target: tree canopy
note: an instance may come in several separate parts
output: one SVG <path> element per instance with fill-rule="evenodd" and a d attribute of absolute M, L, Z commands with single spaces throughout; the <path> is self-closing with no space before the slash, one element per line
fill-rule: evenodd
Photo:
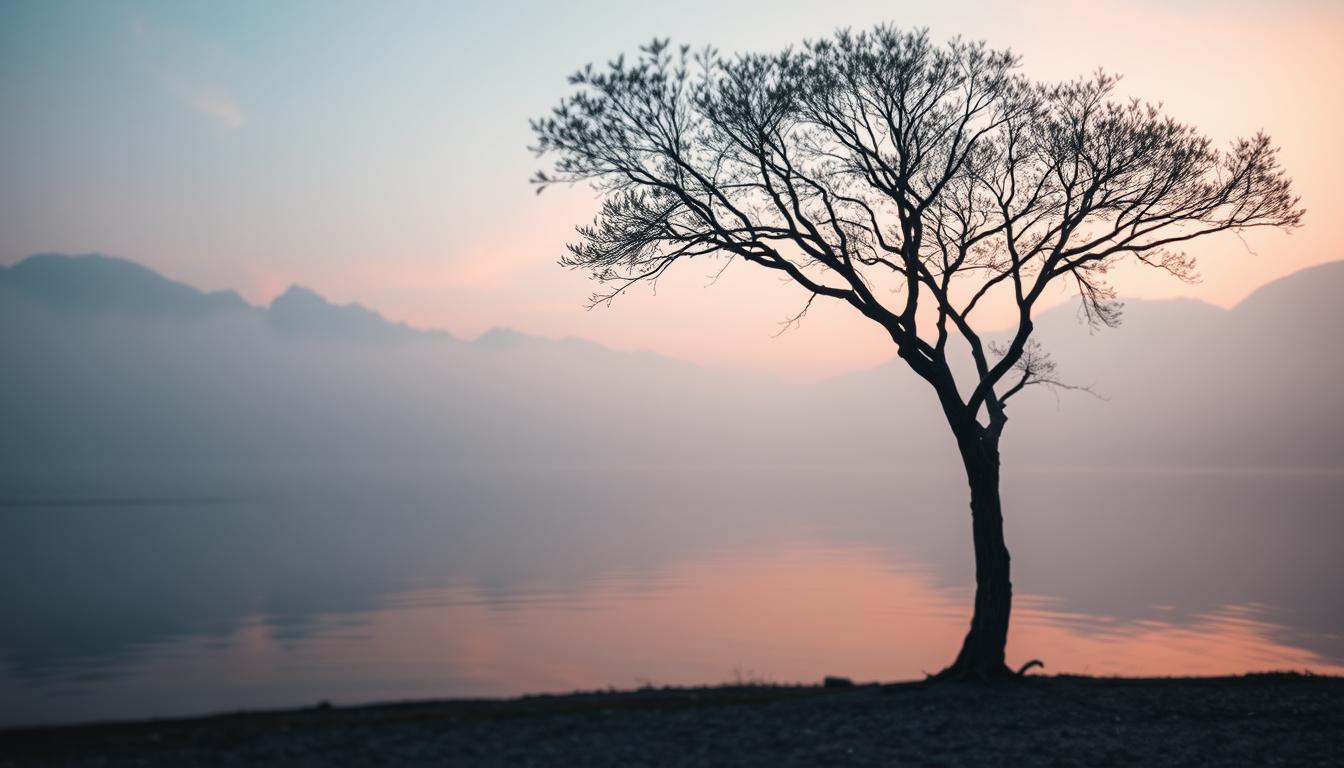
<path fill-rule="evenodd" d="M 909 367 L 935 387 L 948 418 L 995 439 L 1006 420 L 1004 404 L 1030 383 L 1055 383 L 1052 362 L 1031 340 L 1033 309 L 1051 283 L 1066 282 L 1076 288 L 1089 323 L 1114 326 L 1120 314 L 1106 273 L 1121 260 L 1134 260 L 1187 280 L 1195 278 L 1195 263 L 1180 248 L 1189 240 L 1222 231 L 1297 225 L 1303 214 L 1268 136 L 1257 134 L 1219 150 L 1210 139 L 1151 104 L 1116 98 L 1117 77 L 1102 73 L 1058 84 L 1038 83 L 1021 74 L 1017 55 L 976 42 L 933 43 L 926 32 L 880 26 L 870 31 L 844 32 L 777 53 L 727 55 L 654 40 L 635 57 L 584 68 L 569 79 L 575 90 L 546 117 L 533 121 L 537 152 L 555 159 L 536 184 L 591 182 L 605 193 L 595 222 L 582 228 L 562 263 L 589 270 L 605 285 L 593 302 L 607 302 L 637 282 L 655 280 L 679 260 L 733 258 L 782 273 L 809 292 L 806 308 L 818 297 L 845 302 L 885 329 Z M 1010 297 L 1018 315 L 1005 343 L 989 344 L 979 313 L 990 295 Z M 963 337 L 974 375 L 957 383 L 949 338 Z"/>

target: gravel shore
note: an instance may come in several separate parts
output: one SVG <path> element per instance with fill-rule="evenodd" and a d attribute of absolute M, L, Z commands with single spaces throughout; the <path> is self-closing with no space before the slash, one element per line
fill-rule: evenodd
<path fill-rule="evenodd" d="M 0 731 L 0 766 L 57 765 L 480 765 L 484 766 L 779 765 L 1253 765 L 1332 766 L 1344 764 L 1344 678 L 1286 674 L 1264 674 L 1230 678 L 1121 679 L 1034 676 L 1010 683 L 965 683 L 822 686 L 735 686 L 584 693 L 499 700 L 464 700 L 233 714 L 190 719 Z"/>

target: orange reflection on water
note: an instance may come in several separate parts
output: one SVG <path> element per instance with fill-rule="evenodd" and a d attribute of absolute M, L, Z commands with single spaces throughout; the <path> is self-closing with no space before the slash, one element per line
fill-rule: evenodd
<path fill-rule="evenodd" d="M 96 680 L 33 685 L 0 675 L 0 721 L 12 724 L 202 713 L 240 708 L 295 706 L 327 699 L 343 704 L 385 700 L 502 695 L 608 687 L 739 682 L 819 682 L 824 675 L 845 675 L 860 681 L 912 679 L 941 668 L 955 653 L 969 620 L 970 590 L 944 587 L 919 567 L 893 565 L 890 556 L 875 550 L 803 548 L 723 553 L 658 569 L 612 574 L 579 589 L 532 588 L 490 591 L 472 584 L 403 593 L 368 613 L 330 613 L 298 628 L 256 616 L 240 621 L 227 634 L 170 639 L 145 647 L 136 662 Z M 1066 611 L 1053 599 L 1018 593 L 1009 649 L 1010 663 L 1041 657 L 1048 671 L 1111 675 L 1210 675 L 1286 669 L 1342 674 L 1344 666 L 1282 639 L 1291 636 L 1252 606 L 1226 606 L 1210 613 L 1179 616 L 1174 609 L 1154 608 L 1149 619 L 1130 621 Z"/>
<path fill-rule="evenodd" d="M 970 590 L 943 588 L 919 570 L 892 567 L 870 551 L 803 550 L 733 553 L 677 565 L 656 574 L 613 575 L 578 595 L 531 590 L 488 601 L 471 587 L 417 593 L 373 615 L 368 644 L 348 652 L 422 669 L 426 675 L 450 674 L 464 690 L 444 694 L 493 694 L 652 684 L 716 683 L 734 681 L 814 682 L 831 673 L 863 680 L 910 679 L 940 669 L 955 652 L 969 620 Z M 1275 640 L 1277 626 L 1259 619 L 1253 607 L 1228 606 L 1209 614 L 1128 622 L 1061 611 L 1049 599 L 1023 594 L 1017 601 L 1009 651 L 1013 664 L 1029 658 L 1045 659 L 1049 671 L 1110 675 L 1211 675 L 1273 669 L 1342 673 L 1344 668 L 1311 651 Z"/>

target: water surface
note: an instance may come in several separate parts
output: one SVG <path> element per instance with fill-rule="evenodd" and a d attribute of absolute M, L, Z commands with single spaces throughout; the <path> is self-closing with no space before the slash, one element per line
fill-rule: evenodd
<path fill-rule="evenodd" d="M 284 485 L 260 484 L 241 494 L 10 497 L 0 508 L 0 725 L 192 714 L 234 709 L 618 687 L 746 681 L 816 681 L 828 674 L 886 680 L 917 677 L 949 662 L 969 620 L 972 574 L 964 484 L 950 473 L 910 471 L 820 471 L 799 467 L 774 470 L 563 471 L 346 474 Z M 1344 673 L 1344 617 L 1337 595 L 1344 567 L 1334 550 L 1344 535 L 1340 473 L 1017 471 L 1006 478 L 1005 501 L 1016 596 L 1009 662 L 1041 657 L 1050 672 L 1138 675 L 1217 674 L 1275 669 Z"/>

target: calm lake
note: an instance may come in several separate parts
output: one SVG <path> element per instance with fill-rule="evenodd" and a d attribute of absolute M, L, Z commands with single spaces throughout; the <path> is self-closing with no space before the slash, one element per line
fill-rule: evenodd
<path fill-rule="evenodd" d="M 747 681 L 816 682 L 829 673 L 866 681 L 916 678 L 951 661 L 969 620 L 972 574 L 969 514 L 963 480 L 943 471 L 794 469 L 485 472 L 326 478 L 285 485 L 260 483 L 243 493 L 0 498 L 0 726 L 180 715 L 242 709 L 619 687 Z M 1016 597 L 1008 661 L 1045 660 L 1045 671 L 1107 675 L 1204 675 L 1276 669 L 1344 673 L 1344 557 L 1344 473 L 1009 471 L 1005 479 L 1005 510 Z"/>

